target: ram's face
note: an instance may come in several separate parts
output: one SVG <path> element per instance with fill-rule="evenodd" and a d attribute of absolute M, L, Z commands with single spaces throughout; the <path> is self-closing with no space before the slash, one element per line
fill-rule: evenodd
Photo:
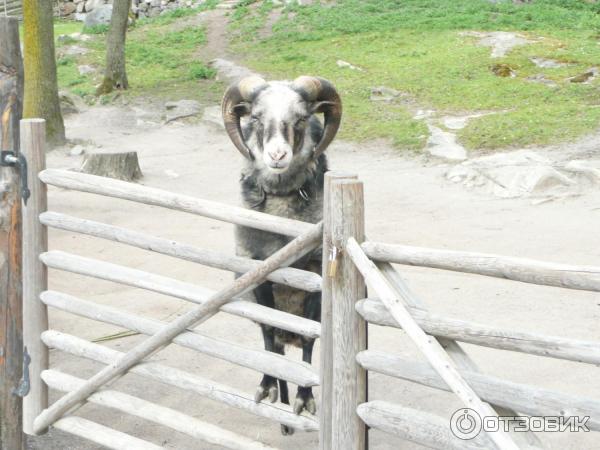
<path fill-rule="evenodd" d="M 252 103 L 249 113 L 255 135 L 256 142 L 251 147 L 255 160 L 262 160 L 266 169 L 275 173 L 281 173 L 287 170 L 295 156 L 300 153 L 303 146 L 307 124 L 311 114 L 310 105 L 302 98 L 300 94 L 287 86 L 274 84 L 260 91 Z"/>

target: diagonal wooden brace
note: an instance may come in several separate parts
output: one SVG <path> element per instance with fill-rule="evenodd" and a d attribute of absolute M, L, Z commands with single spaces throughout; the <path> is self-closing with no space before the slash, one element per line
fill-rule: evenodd
<path fill-rule="evenodd" d="M 427 359 L 431 365 L 452 390 L 463 402 L 467 407 L 472 409 L 482 417 L 497 415 L 490 405 L 482 401 L 459 373 L 455 365 L 439 342 L 426 334 L 412 317 L 404 305 L 400 300 L 386 279 L 372 261 L 368 258 L 354 238 L 350 238 L 346 245 L 346 251 L 367 282 L 376 292 L 390 313 Z M 500 450 L 518 450 L 518 447 L 507 433 L 500 431 L 488 434 L 490 438 Z"/>
<path fill-rule="evenodd" d="M 106 367 L 84 383 L 81 387 L 67 394 L 41 413 L 34 421 L 34 432 L 38 434 L 50 426 L 64 415 L 79 406 L 92 394 L 104 385 L 120 376 L 144 359 L 170 343 L 175 337 L 196 324 L 203 322 L 216 313 L 221 306 L 230 301 L 233 296 L 239 295 L 251 289 L 264 280 L 269 273 L 281 267 L 287 266 L 321 245 L 323 225 L 319 223 L 306 232 L 299 236 L 265 260 L 256 268 L 244 274 L 230 285 L 211 296 L 206 302 L 173 321 L 151 337 L 136 346 L 112 364 Z"/>

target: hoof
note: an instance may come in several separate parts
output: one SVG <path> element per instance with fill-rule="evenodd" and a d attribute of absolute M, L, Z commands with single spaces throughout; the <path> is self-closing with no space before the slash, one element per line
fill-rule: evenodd
<path fill-rule="evenodd" d="M 293 435 L 295 430 L 291 427 L 286 425 L 281 424 L 281 434 L 285 436 L 292 435 Z"/>
<path fill-rule="evenodd" d="M 299 415 L 304 410 L 308 411 L 311 414 L 315 415 L 317 410 L 316 403 L 313 396 L 312 391 L 304 392 L 299 391 L 296 397 L 293 408 L 294 412 Z"/>
<path fill-rule="evenodd" d="M 276 385 L 264 387 L 262 385 L 257 388 L 254 399 L 257 403 L 268 397 L 269 401 L 272 403 L 276 402 L 278 398 L 278 389 Z"/>

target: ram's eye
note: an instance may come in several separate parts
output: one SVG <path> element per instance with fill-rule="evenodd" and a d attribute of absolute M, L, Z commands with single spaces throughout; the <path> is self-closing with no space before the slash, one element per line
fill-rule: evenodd
<path fill-rule="evenodd" d="M 295 123 L 296 127 L 301 127 L 305 125 L 307 121 L 307 118 L 305 117 L 300 119 Z"/>

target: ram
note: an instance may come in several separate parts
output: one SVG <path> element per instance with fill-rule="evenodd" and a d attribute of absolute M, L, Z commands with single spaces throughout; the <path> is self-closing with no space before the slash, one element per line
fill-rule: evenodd
<path fill-rule="evenodd" d="M 246 159 L 241 176 L 242 201 L 245 207 L 266 213 L 317 224 L 322 218 L 324 174 L 327 170 L 327 161 L 324 152 L 335 136 L 340 125 L 342 109 L 340 97 L 331 83 L 321 78 L 302 76 L 293 81 L 267 81 L 252 75 L 229 87 L 223 98 L 222 111 L 226 131 L 235 146 Z M 321 293 L 310 293 L 265 281 L 253 291 L 259 304 L 314 320 L 320 320 L 321 304 Z M 236 227 L 236 253 L 255 259 L 265 259 L 290 241 L 290 237 L 245 227 Z M 311 363 L 314 340 L 266 325 L 261 325 L 266 350 L 284 355 L 284 345 L 301 346 L 304 361 Z M 274 403 L 280 395 L 282 403 L 290 404 L 287 383 L 265 374 L 254 396 L 257 402 L 267 398 Z M 317 410 L 311 387 L 299 387 L 293 408 L 298 415 L 305 409 L 313 415 Z M 318 250 L 299 261 L 294 267 L 321 273 L 321 251 Z M 282 424 L 282 434 L 292 434 L 294 430 Z M 323 113 L 323 123 L 316 116 Z"/>

